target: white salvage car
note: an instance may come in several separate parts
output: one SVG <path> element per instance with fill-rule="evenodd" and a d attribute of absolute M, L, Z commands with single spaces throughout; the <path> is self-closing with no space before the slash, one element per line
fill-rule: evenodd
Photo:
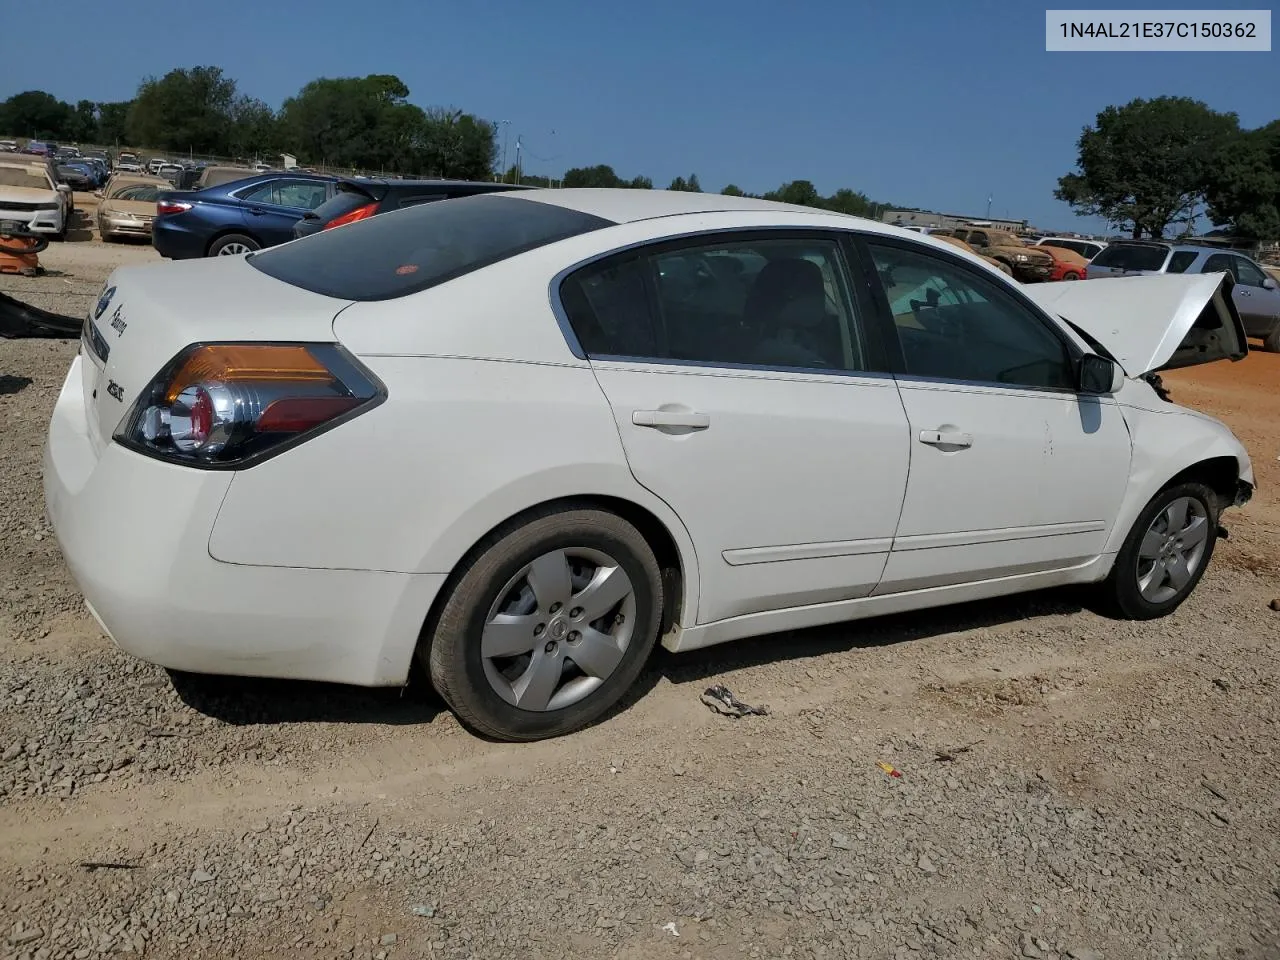
<path fill-rule="evenodd" d="M 388 214 L 250 255 L 117 269 L 93 311 L 52 417 L 44 468 L 48 510 L 70 567 L 99 623 L 125 651 L 177 670 L 399 686 L 417 657 L 442 696 L 473 730 L 521 741 L 562 734 L 597 719 L 636 679 L 657 640 L 675 652 L 755 635 L 1066 584 L 1091 583 L 1120 616 L 1151 619 L 1174 611 L 1202 577 L 1220 533 L 1219 512 L 1249 499 L 1254 478 L 1246 451 L 1223 424 L 1163 400 L 1153 371 L 1246 355 L 1245 337 L 1224 273 L 1023 287 L 956 248 L 902 229 L 817 210 L 725 196 L 654 191 L 548 190 L 463 198 Z"/>
<path fill-rule="evenodd" d="M 55 183 L 46 163 L 23 160 L 10 161 L 0 158 L 0 225 L 11 224 L 29 233 L 64 238 L 67 228 L 68 211 L 71 207 L 70 187 Z M 12 226 L 5 229 L 16 229 Z"/>

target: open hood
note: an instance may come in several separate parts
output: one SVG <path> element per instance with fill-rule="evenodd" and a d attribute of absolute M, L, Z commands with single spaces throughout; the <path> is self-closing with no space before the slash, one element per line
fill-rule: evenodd
<path fill-rule="evenodd" d="M 1024 292 L 1049 312 L 1066 319 L 1105 346 L 1130 377 L 1224 359 L 1239 360 L 1248 354 L 1244 326 L 1230 294 L 1234 281 L 1227 273 L 1196 274 L 1159 274 L 1079 282 L 1046 283 L 1023 286 Z"/>

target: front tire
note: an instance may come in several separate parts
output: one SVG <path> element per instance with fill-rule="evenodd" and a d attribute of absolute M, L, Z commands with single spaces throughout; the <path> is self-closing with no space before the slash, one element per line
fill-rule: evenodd
<path fill-rule="evenodd" d="M 1208 566 L 1216 544 L 1219 509 L 1216 494 L 1203 483 L 1189 482 L 1167 487 L 1155 496 L 1139 515 L 1118 554 L 1111 572 L 1101 586 L 1103 601 L 1112 612 L 1126 619 L 1147 620 L 1169 615 L 1192 593 Z"/>
<path fill-rule="evenodd" d="M 465 726 L 485 736 L 507 741 L 530 741 L 563 735 L 592 723 L 617 703 L 638 677 L 656 642 L 663 601 L 661 573 L 651 547 L 635 527 L 612 513 L 588 507 L 547 509 L 490 536 L 460 568 L 460 574 L 419 652 L 435 688 Z"/>

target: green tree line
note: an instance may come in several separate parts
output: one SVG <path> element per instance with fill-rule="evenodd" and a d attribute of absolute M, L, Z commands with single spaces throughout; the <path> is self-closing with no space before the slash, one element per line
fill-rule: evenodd
<path fill-rule="evenodd" d="M 263 101 L 246 94 L 216 66 L 197 66 L 143 79 L 133 100 L 118 102 L 79 101 L 73 105 L 41 90 L 21 92 L 0 103 L 0 133 L 62 142 L 146 147 L 170 152 L 248 158 L 289 152 L 304 163 L 472 179 L 492 178 L 496 164 L 496 125 L 457 109 L 423 108 L 408 102 L 409 88 L 395 75 L 373 75 L 361 78 L 320 78 L 307 84 L 276 111 Z M 795 180 L 763 195 L 748 194 L 732 183 L 722 194 L 755 196 L 871 217 L 890 205 L 871 201 L 865 194 L 844 188 L 824 198 L 808 180 Z M 645 175 L 623 180 L 608 164 L 570 169 L 560 181 L 510 168 L 500 178 L 540 186 L 654 188 L 654 182 Z M 697 174 L 674 177 L 666 189 L 702 192 Z"/>
<path fill-rule="evenodd" d="M 1255 130 L 1242 128 L 1235 113 L 1215 111 L 1202 102 L 1184 96 L 1134 100 L 1122 106 L 1110 106 L 1097 114 L 1094 124 L 1084 128 L 1078 141 L 1077 170 L 1060 177 L 1055 196 L 1071 205 L 1078 213 L 1099 216 L 1136 238 L 1189 235 L 1202 215 L 1244 242 L 1269 242 L 1280 239 L 1280 119 Z"/>

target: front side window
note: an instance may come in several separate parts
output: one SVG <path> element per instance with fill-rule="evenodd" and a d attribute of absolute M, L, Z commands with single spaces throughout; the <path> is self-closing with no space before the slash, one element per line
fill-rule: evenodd
<path fill-rule="evenodd" d="M 743 365 L 776 368 L 863 370 L 864 356 L 837 245 L 826 239 L 768 238 L 642 250 L 583 268 L 563 281 L 561 297 L 572 326 L 588 356 L 634 357 L 718 365 Z"/>
<path fill-rule="evenodd" d="M 1041 319 L 996 284 L 963 267 L 935 255 L 871 243 L 872 256 L 901 342 L 907 375 L 1050 389 L 1075 389 L 1073 366 L 1065 344 Z"/>
<path fill-rule="evenodd" d="M 273 202 L 279 205 L 295 209 L 313 210 L 325 202 L 327 195 L 326 184 L 306 181 L 277 181 Z"/>
<path fill-rule="evenodd" d="M 1241 257 L 1235 257 L 1237 272 L 1237 278 L 1241 284 L 1253 287 L 1262 287 L 1266 278 L 1262 271 L 1250 261 Z"/>
<path fill-rule="evenodd" d="M 1234 279 L 1239 280 L 1237 264 L 1237 258 L 1227 254 L 1213 254 L 1207 258 L 1200 273 L 1226 272 L 1231 274 Z"/>

